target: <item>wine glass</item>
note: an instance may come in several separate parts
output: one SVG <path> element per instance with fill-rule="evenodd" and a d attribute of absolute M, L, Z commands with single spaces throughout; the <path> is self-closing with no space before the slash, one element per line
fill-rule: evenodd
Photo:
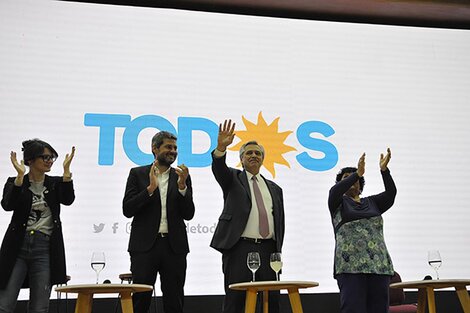
<path fill-rule="evenodd" d="M 432 250 L 428 251 L 428 264 L 435 270 L 437 279 L 439 279 L 438 269 L 439 269 L 442 263 L 442 260 L 440 254 L 438 250 Z"/>
<path fill-rule="evenodd" d="M 277 252 L 275 253 L 271 253 L 270 258 L 270 265 L 273 270 L 276 274 L 276 280 L 279 281 L 279 273 L 282 267 L 282 257 L 281 253 Z"/>
<path fill-rule="evenodd" d="M 259 269 L 261 261 L 260 260 L 260 256 L 258 252 L 249 252 L 247 256 L 247 264 L 248 268 L 252 271 L 253 277 L 253 283 L 255 280 L 255 272 Z"/>
<path fill-rule="evenodd" d="M 104 269 L 105 265 L 105 256 L 104 252 L 93 252 L 92 255 L 91 261 L 91 265 L 92 269 L 96 272 L 96 284 L 100 283 L 99 282 L 99 276 L 100 272 Z"/>

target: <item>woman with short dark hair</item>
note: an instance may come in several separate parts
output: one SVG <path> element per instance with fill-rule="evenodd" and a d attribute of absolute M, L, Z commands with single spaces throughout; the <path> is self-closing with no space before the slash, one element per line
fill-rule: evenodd
<path fill-rule="evenodd" d="M 357 168 L 353 167 L 345 167 L 336 175 L 336 183 L 330 190 L 328 203 L 335 234 L 334 276 L 337 280 L 340 291 L 341 313 L 387 313 L 389 302 L 389 287 L 390 279 L 394 272 L 392 261 L 384 241 L 382 215 L 393 205 L 397 191 L 388 167 L 392 152 L 388 148 L 386 155 L 381 154 L 379 164 L 385 189 L 381 194 L 360 198 L 365 183 L 364 179 L 365 167 L 365 153 L 360 157 Z"/>
<path fill-rule="evenodd" d="M 15 308 L 20 288 L 30 287 L 29 313 L 47 313 L 49 309 L 49 300 L 52 285 L 66 283 L 65 253 L 60 216 L 60 204 L 69 205 L 73 203 L 75 197 L 70 166 L 75 153 L 75 146 L 70 153 L 66 155 L 63 164 L 64 171 L 62 176 L 52 176 L 46 175 L 59 155 L 49 143 L 36 139 L 23 141 L 23 160 L 18 162 L 16 152 L 10 152 L 10 160 L 17 173 L 16 177 L 9 177 L 4 187 L 1 203 L 4 210 L 13 212 L 12 218 L 5 235 L 0 250 L 0 312 L 12 313 Z M 26 175 L 26 165 L 30 169 Z"/>

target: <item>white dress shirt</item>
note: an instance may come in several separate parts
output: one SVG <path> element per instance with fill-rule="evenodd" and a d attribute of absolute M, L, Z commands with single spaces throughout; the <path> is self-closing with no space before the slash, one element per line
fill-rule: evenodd
<path fill-rule="evenodd" d="M 171 167 L 169 167 L 165 172 L 157 174 L 158 185 L 158 189 L 160 194 L 161 204 L 161 218 L 158 233 L 168 233 L 167 206 L 166 208 L 167 200 L 167 193 L 168 189 L 169 175 Z M 178 190 L 181 195 L 185 196 L 187 187 L 183 190 Z"/>
<path fill-rule="evenodd" d="M 243 237 L 260 239 L 264 238 L 259 234 L 259 216 L 258 207 L 256 202 L 254 193 L 253 188 L 253 182 L 252 177 L 255 176 L 246 171 L 247 176 L 250 189 L 251 199 L 252 204 L 248 220 L 244 230 L 241 236 Z M 259 173 L 256 176 L 258 183 L 263 199 L 264 204 L 267 212 L 268 223 L 269 227 L 269 235 L 265 239 L 275 238 L 274 228 L 273 203 L 272 198 L 266 183 Z M 226 154 L 226 151 L 223 152 L 216 149 L 215 148 L 214 155 L 216 158 L 220 158 Z"/>

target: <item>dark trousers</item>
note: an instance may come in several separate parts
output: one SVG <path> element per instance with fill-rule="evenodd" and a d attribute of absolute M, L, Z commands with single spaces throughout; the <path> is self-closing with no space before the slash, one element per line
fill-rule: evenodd
<path fill-rule="evenodd" d="M 252 242 L 241 239 L 233 248 L 223 253 L 222 257 L 225 289 L 225 295 L 223 303 L 223 313 L 237 313 L 244 312 L 246 295 L 245 291 L 237 291 L 229 289 L 229 285 L 235 283 L 252 281 L 252 273 L 247 266 L 247 256 L 248 252 L 257 252 L 260 254 L 261 264 L 260 268 L 256 271 L 256 281 L 261 281 L 276 280 L 275 272 L 270 267 L 270 254 L 276 251 L 276 245 L 274 240 L 266 240 L 259 243 Z M 280 309 L 279 301 L 280 297 L 279 291 L 269 291 L 269 313 L 279 313 Z M 260 304 L 257 311 L 261 308 Z M 262 303 L 258 300 L 258 304 Z"/>
<path fill-rule="evenodd" d="M 50 237 L 38 231 L 30 231 L 25 234 L 23 243 L 6 288 L 0 290 L 0 312 L 14 312 L 19 293 L 26 276 L 29 276 L 30 297 L 28 305 L 28 312 L 33 313 L 47 313 L 49 310 L 49 301 L 51 289 L 50 276 Z"/>
<path fill-rule="evenodd" d="M 164 313 L 183 313 L 184 295 L 184 286 L 187 266 L 186 259 L 187 254 L 175 254 L 170 247 L 168 237 L 157 238 L 151 250 L 146 252 L 131 252 L 131 270 L 133 278 L 133 283 L 140 284 L 155 285 L 157 274 L 159 272 L 161 285 Z M 151 302 L 152 292 L 147 292 L 133 293 L 133 304 L 135 313 L 147 313 Z"/>
<path fill-rule="evenodd" d="M 368 274 L 340 274 L 336 277 L 340 292 L 341 313 L 388 313 L 389 301 L 389 287 L 391 276 L 386 275 Z"/>

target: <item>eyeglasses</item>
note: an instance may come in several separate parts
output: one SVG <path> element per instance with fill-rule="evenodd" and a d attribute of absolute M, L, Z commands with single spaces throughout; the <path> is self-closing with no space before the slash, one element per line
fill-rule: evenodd
<path fill-rule="evenodd" d="M 44 154 L 46 155 L 39 155 L 38 157 L 42 158 L 43 161 L 46 162 L 50 161 L 55 162 L 55 161 L 57 158 L 55 156 L 51 155 Z"/>

